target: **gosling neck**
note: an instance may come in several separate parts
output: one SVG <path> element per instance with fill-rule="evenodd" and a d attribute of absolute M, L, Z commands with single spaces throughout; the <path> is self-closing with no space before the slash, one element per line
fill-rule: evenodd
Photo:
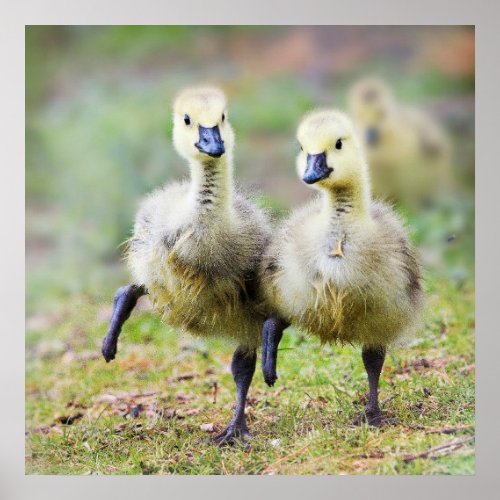
<path fill-rule="evenodd" d="M 323 212 L 328 219 L 337 222 L 345 220 L 362 219 L 369 217 L 369 209 L 371 200 L 369 187 L 363 184 L 346 183 L 344 184 L 338 184 L 331 186 L 323 191 Z"/>
<path fill-rule="evenodd" d="M 227 153 L 219 158 L 212 158 L 208 157 L 202 161 L 196 160 L 191 160 L 191 196 L 193 205 L 197 215 L 202 219 L 206 219 L 212 216 L 231 215 L 232 207 L 233 184 L 232 173 L 232 157 Z"/>

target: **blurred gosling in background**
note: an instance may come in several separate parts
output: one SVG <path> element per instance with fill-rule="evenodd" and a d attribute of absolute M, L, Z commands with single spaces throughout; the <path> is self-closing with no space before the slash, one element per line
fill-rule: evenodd
<path fill-rule="evenodd" d="M 404 203 L 417 208 L 428 205 L 436 201 L 441 192 L 450 183 L 451 151 L 449 137 L 439 123 L 419 108 L 405 105 L 397 101 L 389 87 L 383 80 L 373 77 L 368 77 L 359 81 L 352 86 L 348 93 L 349 111 L 362 138 L 372 175 L 374 192 L 377 196 Z"/>
<path fill-rule="evenodd" d="M 201 337 L 223 337 L 237 344 L 231 366 L 237 389 L 237 403 L 234 416 L 225 430 L 214 439 L 216 444 L 232 443 L 235 439 L 249 437 L 245 414 L 246 397 L 255 369 L 257 348 L 260 344 L 261 330 L 265 317 L 259 307 L 257 275 L 261 257 L 270 237 L 270 230 L 264 213 L 234 190 L 232 156 L 234 141 L 234 133 L 228 121 L 225 95 L 217 88 L 203 87 L 184 90 L 175 100 L 173 118 L 173 139 L 176 150 L 189 164 L 191 176 L 190 181 L 172 183 L 150 194 L 142 203 L 136 218 L 133 236 L 128 243 L 127 262 L 133 278 L 133 284 L 119 289 L 116 295 L 108 333 L 103 343 L 103 354 L 107 362 L 115 358 L 120 330 L 141 295 L 148 293 L 154 306 L 168 325 Z"/>
<path fill-rule="evenodd" d="M 307 184 L 320 191 L 320 195 L 308 204 L 294 211 L 273 239 L 262 263 L 263 282 L 267 298 L 277 314 L 266 321 L 263 331 L 262 367 L 266 382 L 272 386 L 276 379 L 276 355 L 283 330 L 290 324 L 319 337 L 322 343 L 348 343 L 362 345 L 362 357 L 368 376 L 370 393 L 366 412 L 359 415 L 357 423 L 365 416 L 370 424 L 377 426 L 383 423 L 378 401 L 378 384 L 387 348 L 412 335 L 419 326 L 423 299 L 420 268 L 402 222 L 387 204 L 371 200 L 368 168 L 361 144 L 350 121 L 345 114 L 330 109 L 307 114 L 298 128 L 297 136 L 301 149 L 297 159 L 297 170 L 300 178 Z"/>

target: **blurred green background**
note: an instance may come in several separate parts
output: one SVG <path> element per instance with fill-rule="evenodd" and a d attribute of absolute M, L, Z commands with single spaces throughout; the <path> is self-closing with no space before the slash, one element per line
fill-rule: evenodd
<path fill-rule="evenodd" d="M 470 27 L 323 26 L 319 27 L 121 26 L 106 27 L 30 26 L 26 28 L 26 305 L 27 316 L 33 318 L 56 311 L 69 296 L 82 295 L 94 303 L 110 302 L 115 288 L 129 280 L 120 259 L 120 245 L 130 234 L 138 201 L 147 191 L 189 173 L 171 145 L 171 102 L 176 92 L 184 86 L 205 81 L 221 85 L 229 97 L 229 117 L 237 135 L 236 176 L 239 182 L 261 196 L 259 200 L 279 217 L 314 194 L 296 178 L 294 163 L 297 147 L 293 134 L 303 113 L 318 105 L 345 107 L 347 89 L 358 78 L 371 73 L 387 79 L 399 100 L 420 105 L 440 120 L 451 135 L 454 148 L 453 183 L 434 207 L 416 212 L 404 206 L 398 207 L 408 222 L 427 269 L 433 276 L 452 280 L 458 287 L 473 278 L 474 256 L 474 30 Z"/>

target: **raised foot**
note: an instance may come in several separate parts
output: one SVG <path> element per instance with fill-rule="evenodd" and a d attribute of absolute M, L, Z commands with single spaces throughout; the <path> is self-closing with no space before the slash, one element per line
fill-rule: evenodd
<path fill-rule="evenodd" d="M 276 365 L 275 360 L 268 360 L 262 364 L 262 368 L 264 379 L 266 383 L 271 388 L 275 383 L 278 377 L 276 371 Z"/>
<path fill-rule="evenodd" d="M 103 341 L 102 347 L 101 351 L 106 362 L 109 362 L 115 358 L 117 351 L 117 342 L 107 336 L 106 336 Z"/>
<path fill-rule="evenodd" d="M 361 411 L 353 421 L 353 425 L 359 426 L 366 423 L 374 427 L 382 427 L 388 425 L 392 425 L 396 423 L 396 419 L 387 418 L 383 416 L 382 412 L 379 410 L 371 410 L 367 409 L 362 411 Z"/>
<path fill-rule="evenodd" d="M 211 439 L 212 443 L 218 446 L 222 446 L 227 445 L 231 446 L 235 445 L 239 443 L 248 444 L 251 438 L 251 434 L 249 433 L 248 428 L 244 425 L 229 424 L 227 428 L 221 433 Z"/>

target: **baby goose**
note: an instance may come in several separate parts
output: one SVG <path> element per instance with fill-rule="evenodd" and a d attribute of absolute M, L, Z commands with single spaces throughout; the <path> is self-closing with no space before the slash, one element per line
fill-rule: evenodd
<path fill-rule="evenodd" d="M 361 146 L 350 120 L 341 112 L 326 110 L 308 114 L 299 126 L 297 135 L 301 148 L 297 161 L 297 172 L 304 182 L 322 193 L 307 205 L 295 211 L 272 241 L 262 262 L 263 281 L 267 298 L 277 314 L 265 321 L 263 332 L 263 349 L 262 358 L 264 377 L 269 386 L 276 381 L 276 362 L 277 348 L 284 329 L 291 324 L 319 337 L 321 342 L 361 344 L 363 361 L 368 375 L 370 389 L 366 417 L 370 424 L 379 425 L 382 420 L 378 402 L 378 382 L 387 347 L 413 332 L 418 325 L 423 298 L 419 266 L 402 223 L 388 205 L 371 200 L 368 169 Z"/>
<path fill-rule="evenodd" d="M 382 80 L 373 77 L 360 80 L 351 89 L 349 93 L 350 113 L 363 138 L 368 161 L 373 173 L 374 191 L 377 195 L 407 202 L 411 205 L 420 205 L 433 200 L 450 180 L 451 154 L 449 139 L 442 127 L 432 118 L 418 108 L 399 104 L 388 87 Z"/>
<path fill-rule="evenodd" d="M 236 437 L 249 437 L 245 414 L 246 397 L 255 369 L 257 348 L 260 343 L 260 333 L 265 317 L 258 298 L 257 275 L 262 254 L 270 238 L 270 229 L 264 213 L 235 191 L 233 184 L 232 157 L 234 134 L 228 121 L 225 95 L 217 88 L 203 87 L 184 90 L 175 100 L 173 114 L 173 139 L 176 150 L 190 165 L 191 181 L 174 183 L 153 192 L 143 201 L 136 218 L 133 237 L 129 241 L 126 258 L 133 278 L 133 284 L 118 290 L 108 333 L 104 340 L 102 352 L 107 362 L 114 359 L 121 327 L 130 314 L 139 296 L 149 292 L 154 307 L 162 316 L 165 323 L 195 335 L 205 337 L 219 336 L 234 341 L 238 345 L 232 359 L 232 372 L 237 388 L 237 404 L 234 416 L 223 433 L 215 438 L 215 443 L 233 442 Z"/>

